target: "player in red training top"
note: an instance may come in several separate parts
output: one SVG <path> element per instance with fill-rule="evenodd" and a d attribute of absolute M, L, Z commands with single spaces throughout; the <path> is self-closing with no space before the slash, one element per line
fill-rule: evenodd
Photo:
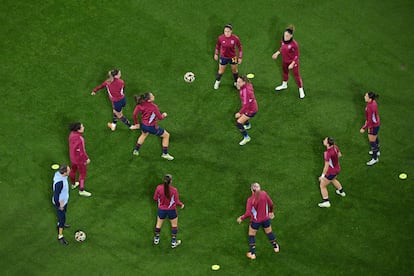
<path fill-rule="evenodd" d="M 141 127 L 141 134 L 138 139 L 135 148 L 133 152 L 134 155 L 139 155 L 139 151 L 142 145 L 149 134 L 153 134 L 162 138 L 162 153 L 161 157 L 168 160 L 172 160 L 175 158 L 168 153 L 169 140 L 170 134 L 164 129 L 158 126 L 157 121 L 163 119 L 168 116 L 165 112 L 161 114 L 159 110 L 157 105 L 153 103 L 155 98 L 153 94 L 149 92 L 139 96 L 135 95 L 136 105 L 133 114 L 134 123 L 137 128 Z M 142 114 L 141 119 L 141 125 L 139 125 L 138 120 L 138 116 L 140 113 Z"/>
<path fill-rule="evenodd" d="M 235 88 L 238 76 L 238 64 L 242 64 L 242 46 L 240 40 L 236 35 L 232 34 L 233 25 L 227 24 L 224 28 L 224 33 L 218 37 L 215 49 L 214 60 L 219 60 L 219 67 L 214 86 L 214 89 L 218 89 L 220 84 L 221 78 L 226 68 L 227 64 L 231 65 L 234 81 Z M 236 46 L 238 50 L 238 58 L 236 52 Z M 220 53 L 220 59 L 218 58 Z"/>
<path fill-rule="evenodd" d="M 76 123 L 71 123 L 69 127 L 70 131 L 69 140 L 69 150 L 72 170 L 70 172 L 69 177 L 72 183 L 72 190 L 79 186 L 79 195 L 88 197 L 91 196 L 91 193 L 86 191 L 84 187 L 87 171 L 87 165 L 91 162 L 86 152 L 85 145 L 85 141 L 82 135 L 84 132 L 84 128 L 83 124 L 79 122 L 74 122 Z M 79 172 L 79 182 L 74 181 L 78 170 Z"/>
<path fill-rule="evenodd" d="M 124 82 L 121 78 L 121 70 L 115 69 L 108 72 L 108 79 L 106 80 L 100 85 L 93 89 L 91 95 L 95 95 L 97 91 L 105 87 L 106 87 L 109 98 L 112 103 L 113 111 L 113 119 L 112 123 L 107 123 L 108 127 L 113 131 L 115 131 L 118 119 L 119 119 L 125 124 L 132 130 L 137 129 L 137 127 L 130 124 L 129 120 L 123 115 L 122 110 L 126 105 L 126 101 L 124 93 Z"/>
<path fill-rule="evenodd" d="M 255 245 L 256 245 L 255 237 L 258 229 L 262 226 L 264 230 L 267 235 L 269 240 L 272 245 L 275 252 L 279 252 L 280 248 L 276 241 L 276 238 L 272 230 L 270 219 L 274 219 L 273 207 L 273 203 L 271 199 L 267 193 L 261 189 L 259 183 L 253 183 L 251 186 L 252 195 L 248 198 L 246 206 L 246 212 L 241 216 L 237 218 L 237 222 L 240 223 L 247 218 L 250 217 L 250 225 L 248 230 L 250 251 L 246 254 L 248 258 L 252 259 L 256 259 Z"/>
<path fill-rule="evenodd" d="M 379 146 L 379 142 L 378 135 L 380 127 L 380 118 L 378 112 L 378 108 L 377 103 L 375 99 L 379 97 L 376 93 L 369 91 L 364 96 L 365 101 L 367 104 L 365 109 L 366 119 L 365 124 L 361 127 L 360 132 L 363 133 L 365 132 L 365 129 L 368 129 L 368 138 L 371 148 L 370 154 L 372 154 L 372 159 L 366 164 L 371 166 L 379 162 L 378 156 L 380 155 Z"/>
<path fill-rule="evenodd" d="M 281 40 L 281 47 L 272 56 L 273 59 L 277 59 L 280 54 L 282 54 L 282 63 L 283 77 L 283 81 L 281 85 L 276 87 L 275 90 L 279 91 L 287 88 L 287 84 L 289 76 L 289 70 L 293 70 L 294 76 L 297 84 L 299 88 L 299 96 L 302 100 L 305 96 L 302 79 L 299 72 L 299 46 L 297 42 L 293 38 L 293 34 L 295 29 L 293 25 L 287 27 Z"/>
<path fill-rule="evenodd" d="M 238 145 L 244 145 L 250 141 L 251 139 L 247 133 L 247 129 L 250 129 L 251 127 L 249 120 L 255 116 L 258 110 L 258 106 L 255 98 L 253 86 L 244 74 L 237 79 L 237 87 L 240 91 L 240 97 L 242 105 L 241 109 L 235 115 L 236 120 L 237 118 L 236 125 L 238 129 L 239 129 L 243 136 L 243 140 Z"/>
<path fill-rule="evenodd" d="M 153 198 L 158 204 L 157 220 L 155 228 L 154 244 L 156 245 L 159 244 L 161 228 L 167 215 L 170 221 L 172 230 L 171 231 L 172 238 L 171 241 L 171 247 L 174 248 L 181 244 L 181 240 L 177 240 L 176 238 L 178 231 L 178 217 L 176 209 L 177 204 L 182 209 L 184 208 L 184 204 L 180 201 L 178 191 L 176 188 L 171 185 L 172 181 L 172 176 L 168 173 L 164 178 L 164 183 L 157 186 L 154 194 Z"/>
<path fill-rule="evenodd" d="M 336 178 L 340 171 L 341 170 L 339 162 L 339 157 L 341 157 L 341 153 L 339 149 L 335 144 L 334 139 L 330 137 L 326 137 L 323 141 L 323 145 L 328 149 L 324 152 L 324 156 L 325 164 L 321 176 L 319 177 L 320 185 L 320 189 L 323 201 L 317 205 L 322 208 L 331 206 L 328 194 L 327 185 L 332 182 L 336 189 L 336 194 L 345 197 L 346 195 L 344 191 L 340 182 Z"/>

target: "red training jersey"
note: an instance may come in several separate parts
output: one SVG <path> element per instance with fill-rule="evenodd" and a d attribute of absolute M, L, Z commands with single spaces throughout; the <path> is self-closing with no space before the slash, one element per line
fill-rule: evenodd
<path fill-rule="evenodd" d="M 341 169 L 339 162 L 339 155 L 340 149 L 335 145 L 333 145 L 333 146 L 327 149 L 324 153 L 324 161 L 329 163 L 328 171 L 327 169 L 326 175 L 338 175 Z"/>
<path fill-rule="evenodd" d="M 86 164 L 86 162 L 89 158 L 86 152 L 84 139 L 82 136 L 82 134 L 77 131 L 71 131 L 69 137 L 69 147 L 70 159 L 73 164 Z"/>
<path fill-rule="evenodd" d="M 246 114 L 256 113 L 258 110 L 258 106 L 255 98 L 253 86 L 251 83 L 246 83 L 241 87 L 240 88 L 240 97 L 242 105 L 242 106 L 239 112 L 241 114 L 243 114 L 248 113 Z"/>
<path fill-rule="evenodd" d="M 106 87 L 109 98 L 112 102 L 116 102 L 121 100 L 125 97 L 124 92 L 124 82 L 122 79 L 114 78 L 114 80 L 110 83 L 106 80 L 100 85 L 93 89 L 93 92 L 97 93 L 96 92 L 105 87 Z"/>
<path fill-rule="evenodd" d="M 380 125 L 380 118 L 378 112 L 378 108 L 377 104 L 375 100 L 371 100 L 373 101 L 367 103 L 365 110 L 366 119 L 365 123 L 362 127 L 363 129 L 376 127 Z"/>
<path fill-rule="evenodd" d="M 235 49 L 237 45 L 238 51 L 239 59 L 242 59 L 242 46 L 240 40 L 237 36 L 232 34 L 230 37 L 227 37 L 223 34 L 218 37 L 215 50 L 215 54 L 219 54 L 220 51 L 220 56 L 224 58 L 232 58 L 236 57 L 236 51 Z"/>
<path fill-rule="evenodd" d="M 273 210 L 273 202 L 265 191 L 260 191 L 259 198 L 256 202 L 255 194 L 253 193 L 247 200 L 246 207 L 246 211 L 241 217 L 242 221 L 243 220 L 247 218 L 250 217 L 250 222 L 254 222 L 259 223 L 263 222 L 269 219 L 269 213 L 274 211 Z"/>
<path fill-rule="evenodd" d="M 282 38 L 281 41 L 281 46 L 279 50 L 279 51 L 282 55 L 282 61 L 285 63 L 289 63 L 289 65 L 293 61 L 298 64 L 299 62 L 299 46 L 297 42 L 292 38 L 291 40 L 287 42 Z"/>
<path fill-rule="evenodd" d="M 136 124 L 138 124 L 138 113 L 142 113 L 141 119 L 141 123 L 147 126 L 155 126 L 157 125 L 157 121 L 160 120 L 164 119 L 163 115 L 160 112 L 157 105 L 152 102 L 143 102 L 135 107 L 133 114 L 134 122 Z"/>
<path fill-rule="evenodd" d="M 178 191 L 176 188 L 171 185 L 169 185 L 170 197 L 168 198 L 165 196 L 164 191 L 164 184 L 159 184 L 156 188 L 153 198 L 154 200 L 158 202 L 158 208 L 164 210 L 172 210 L 176 209 L 176 205 L 180 206 L 180 208 L 184 204 L 180 201 Z"/>

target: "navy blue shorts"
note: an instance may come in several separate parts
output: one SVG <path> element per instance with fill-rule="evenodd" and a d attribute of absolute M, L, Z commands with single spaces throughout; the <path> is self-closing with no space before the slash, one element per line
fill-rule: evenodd
<path fill-rule="evenodd" d="M 220 57 L 220 64 L 222 65 L 233 64 L 231 65 L 235 64 L 239 64 L 238 63 L 237 57 L 229 58 Z"/>
<path fill-rule="evenodd" d="M 249 118 L 253 118 L 256 114 L 258 112 L 250 113 L 245 112 L 244 115 L 248 116 Z"/>
<path fill-rule="evenodd" d="M 378 127 L 369 128 L 368 130 L 368 134 L 373 135 L 378 135 L 378 134 L 380 127 L 381 126 L 376 126 Z"/>
<path fill-rule="evenodd" d="M 164 135 L 163 134 L 165 130 L 162 128 L 158 126 L 149 126 L 141 124 L 141 129 L 144 133 L 148 133 L 158 136 Z"/>
<path fill-rule="evenodd" d="M 126 101 L 125 96 L 124 98 L 118 101 L 114 102 L 113 102 L 112 106 L 113 104 L 113 109 L 118 112 L 121 112 L 124 106 L 125 108 L 126 104 Z"/>
<path fill-rule="evenodd" d="M 160 219 L 164 219 L 168 216 L 169 219 L 171 220 L 177 218 L 177 213 L 175 209 L 173 210 L 166 210 L 158 209 L 158 216 Z"/>
<path fill-rule="evenodd" d="M 329 179 L 327 180 L 332 180 L 338 175 L 334 174 L 329 174 L 331 175 L 326 175 L 325 178 Z"/>
<path fill-rule="evenodd" d="M 258 230 L 260 227 L 261 225 L 263 228 L 267 228 L 271 226 L 270 219 L 267 220 L 263 222 L 257 223 L 259 222 L 253 222 L 251 223 L 251 227 L 256 230 Z"/>

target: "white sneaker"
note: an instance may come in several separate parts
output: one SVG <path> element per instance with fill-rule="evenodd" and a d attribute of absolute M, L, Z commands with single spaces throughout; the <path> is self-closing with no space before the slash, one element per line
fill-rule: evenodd
<path fill-rule="evenodd" d="M 336 194 L 341 196 L 344 197 L 346 196 L 345 192 L 341 192 L 338 190 L 336 190 Z"/>
<path fill-rule="evenodd" d="M 379 161 L 378 157 L 377 159 L 371 159 L 369 162 L 365 163 L 369 166 L 371 166 L 379 162 Z"/>
<path fill-rule="evenodd" d="M 331 205 L 329 201 L 325 201 L 320 203 L 317 205 L 321 208 L 327 208 L 331 207 Z"/>
<path fill-rule="evenodd" d="M 167 153 L 165 155 L 164 153 L 160 156 L 163 158 L 169 160 L 169 161 L 174 160 L 174 157 Z"/>
<path fill-rule="evenodd" d="M 369 150 L 369 154 L 372 155 L 373 153 L 372 149 L 370 152 Z M 377 156 L 380 156 L 380 151 L 378 151 Z"/>
<path fill-rule="evenodd" d="M 112 123 L 107 123 L 107 126 L 113 131 L 117 130 L 116 129 L 116 124 Z"/>
<path fill-rule="evenodd" d="M 153 243 L 156 245 L 158 245 L 160 241 L 160 238 L 156 236 L 155 236 L 153 240 Z"/>
<path fill-rule="evenodd" d="M 139 151 L 138 150 L 134 150 L 133 152 L 133 156 L 134 155 L 138 156 L 139 155 Z"/>
<path fill-rule="evenodd" d="M 299 88 L 299 95 L 300 99 L 302 99 L 306 96 L 305 95 L 303 88 Z"/>
<path fill-rule="evenodd" d="M 243 146 L 244 145 L 251 141 L 251 139 L 249 136 L 247 138 L 243 138 L 243 139 L 240 143 L 239 141 L 239 145 Z"/>
<path fill-rule="evenodd" d="M 220 83 L 221 82 L 216 80 L 214 85 L 214 89 L 217 90 L 219 87 Z"/>
<path fill-rule="evenodd" d="M 181 244 L 181 240 L 175 240 L 177 241 L 171 244 L 171 248 L 175 248 L 179 246 Z"/>
<path fill-rule="evenodd" d="M 287 83 L 286 82 L 282 82 L 282 84 L 281 85 L 276 87 L 275 90 L 278 91 L 285 89 L 287 89 Z"/>
<path fill-rule="evenodd" d="M 91 193 L 84 190 L 85 191 L 79 191 L 79 195 L 87 197 L 90 197 L 91 195 Z"/>
<path fill-rule="evenodd" d="M 251 124 L 247 124 L 249 125 L 243 125 L 244 129 L 247 130 L 251 129 Z"/>
<path fill-rule="evenodd" d="M 76 189 L 79 185 L 79 182 L 74 182 L 76 183 L 71 185 L 72 189 Z"/>

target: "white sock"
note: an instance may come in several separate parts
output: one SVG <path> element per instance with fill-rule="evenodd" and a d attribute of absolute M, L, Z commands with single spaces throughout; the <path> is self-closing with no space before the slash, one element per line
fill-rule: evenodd
<path fill-rule="evenodd" d="M 299 87 L 299 92 L 302 93 L 304 93 L 304 90 L 302 86 L 300 89 Z"/>
<path fill-rule="evenodd" d="M 287 81 L 282 81 L 282 85 L 285 86 L 287 86 Z"/>

